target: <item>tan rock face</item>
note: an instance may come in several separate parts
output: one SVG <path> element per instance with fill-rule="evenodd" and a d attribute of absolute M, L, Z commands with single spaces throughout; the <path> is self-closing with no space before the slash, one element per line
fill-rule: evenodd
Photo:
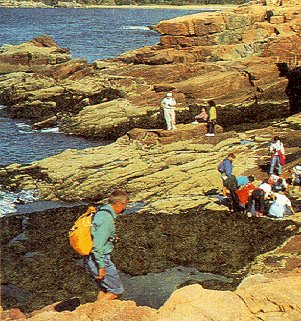
<path fill-rule="evenodd" d="M 160 22 L 154 29 L 161 33 L 160 45 L 135 50 L 110 61 L 97 62 L 90 66 L 84 60 L 71 60 L 67 50 L 58 47 L 49 37 L 40 37 L 32 41 L 21 45 L 4 47 L 0 55 L 0 87 L 1 91 L 0 104 L 9 105 L 10 115 L 20 117 L 34 117 L 39 122 L 56 116 L 63 131 L 101 138 L 118 137 L 135 127 L 147 128 L 165 128 L 160 106 L 160 102 L 166 92 L 172 90 L 178 102 L 178 122 L 188 123 L 193 117 L 191 106 L 208 99 L 215 99 L 218 104 L 219 123 L 224 127 L 233 122 L 240 123 L 253 118 L 254 111 L 259 111 L 261 119 L 287 115 L 290 101 L 295 94 L 288 97 L 287 79 L 281 76 L 275 63 L 288 63 L 291 68 L 300 64 L 300 22 L 301 6 L 285 2 L 282 6 L 272 5 L 244 5 L 225 12 L 201 13 Z M 108 112 L 108 109 L 114 110 L 114 105 L 122 107 L 121 113 Z M 256 75 L 250 72 L 250 66 L 257 70 Z M 103 127 L 97 120 L 103 119 Z M 295 106 L 299 105 L 291 102 Z"/>

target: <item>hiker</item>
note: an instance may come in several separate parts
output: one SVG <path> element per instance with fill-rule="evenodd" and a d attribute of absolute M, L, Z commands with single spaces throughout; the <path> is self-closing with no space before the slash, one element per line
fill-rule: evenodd
<path fill-rule="evenodd" d="M 293 168 L 292 179 L 292 187 L 294 188 L 295 186 L 299 186 L 299 190 L 300 189 L 301 183 L 301 165 L 297 165 Z"/>
<path fill-rule="evenodd" d="M 214 136 L 214 128 L 216 124 L 217 114 L 216 109 L 216 105 L 215 101 L 211 100 L 209 100 L 208 103 L 209 106 L 208 113 L 207 127 L 208 131 L 205 135 L 206 136 Z"/>
<path fill-rule="evenodd" d="M 163 108 L 164 112 L 164 116 L 167 126 L 167 130 L 172 130 L 176 129 L 175 122 L 175 116 L 176 118 L 175 111 L 176 102 L 175 100 L 172 96 L 172 93 L 167 93 L 165 98 L 161 101 L 161 107 Z"/>
<path fill-rule="evenodd" d="M 237 157 L 232 153 L 230 153 L 218 166 L 218 171 L 220 172 L 223 183 L 223 196 L 226 196 L 227 194 L 227 187 L 226 183 L 227 179 L 231 177 L 232 175 L 233 166 L 232 164 L 233 160 Z"/>
<path fill-rule="evenodd" d="M 201 113 L 195 116 L 195 122 L 193 122 L 193 124 L 204 123 L 206 123 L 208 119 L 208 115 L 206 111 L 205 107 L 202 107 L 201 109 Z"/>
<path fill-rule="evenodd" d="M 269 175 L 274 174 L 275 167 L 277 170 L 278 175 L 281 175 L 282 171 L 282 167 L 285 163 L 285 152 L 283 144 L 280 140 L 279 136 L 274 136 L 269 148 L 270 153 L 271 155 L 270 164 Z"/>
<path fill-rule="evenodd" d="M 110 194 L 108 204 L 103 206 L 97 211 L 92 220 L 91 233 L 93 242 L 93 246 L 91 254 L 85 258 L 85 265 L 89 272 L 95 279 L 100 289 L 97 300 L 113 300 L 120 296 L 123 292 L 123 286 L 122 284 L 116 268 L 110 258 L 110 254 L 112 251 L 116 240 L 115 231 L 115 225 L 114 221 L 118 215 L 124 211 L 128 202 L 128 195 L 123 189 L 117 189 Z"/>
<path fill-rule="evenodd" d="M 273 193 L 272 196 L 273 201 L 270 207 L 268 212 L 269 216 L 277 218 L 282 218 L 286 215 L 295 214 L 294 210 L 292 206 L 291 202 L 285 194 L 285 190 L 281 190 L 276 193 Z"/>

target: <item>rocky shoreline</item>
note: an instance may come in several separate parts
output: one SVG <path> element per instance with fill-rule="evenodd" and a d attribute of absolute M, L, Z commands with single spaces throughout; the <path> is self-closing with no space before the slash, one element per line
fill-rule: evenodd
<path fill-rule="evenodd" d="M 58 209 L 32 214 L 26 224 L 24 238 L 19 241 L 9 242 L 23 231 L 21 217 L 1 218 L 2 285 L 17 285 L 32 301 L 20 302 L 13 295 L 2 300 L 5 308 L 20 307 L 26 313 L 52 303 L 76 296 L 81 298 L 81 305 L 73 312 L 56 312 L 55 304 L 27 315 L 13 309 L 2 313 L 3 320 L 30 318 L 34 320 L 76 320 L 80 315 L 89 320 L 98 320 L 108 313 L 105 320 L 124 320 L 125 315 L 134 320 L 184 320 L 184 315 L 199 320 L 217 319 L 221 310 L 226 320 L 270 320 L 276 316 L 283 320 L 299 320 L 301 304 L 297 294 L 300 289 L 300 213 L 281 221 L 230 216 L 226 207 L 205 194 L 212 189 L 219 190 L 221 183 L 216 168 L 220 160 L 231 152 L 236 154 L 234 175 L 253 174 L 258 182 L 267 177 L 266 170 L 268 161 L 267 148 L 273 135 L 280 135 L 288 154 L 283 176 L 289 177 L 291 168 L 301 162 L 300 67 L 289 62 L 288 57 L 299 58 L 301 6 L 287 0 L 280 6 L 245 5 L 222 13 L 198 14 L 159 23 L 154 29 L 162 34 L 160 44 L 126 53 L 118 58 L 88 64 L 82 59 L 71 60 L 68 49 L 59 48 L 49 37 L 39 37 L 22 45 L 2 47 L 0 53 L 0 104 L 7 105 L 10 117 L 26 117 L 32 120 L 36 128 L 59 126 L 62 131 L 88 137 L 117 138 L 111 145 L 81 150 L 71 150 L 28 165 L 14 164 L 0 168 L 1 185 L 9 190 L 39 189 L 42 199 L 54 200 L 95 202 L 106 197 L 109 189 L 122 185 L 131 193 L 131 202 L 143 202 L 145 206 L 137 213 L 122 217 L 118 222 L 118 230 L 121 236 L 114 259 L 121 270 L 134 275 L 160 271 L 180 265 L 193 266 L 204 272 L 212 272 L 234 278 L 232 284 L 214 284 L 192 285 L 176 291 L 160 310 L 138 307 L 127 301 L 87 304 L 95 299 L 96 289 L 77 263 L 78 259 L 67 243 L 66 232 L 84 208 Z M 218 104 L 218 124 L 216 137 L 205 137 L 206 126 L 189 124 L 206 99 L 215 99 Z M 176 131 L 165 131 L 158 103 L 165 92 L 172 90 L 179 104 Z M 301 190 L 289 191 L 296 211 L 300 212 Z M 215 303 L 209 305 L 206 296 Z M 218 288 L 231 291 L 213 291 Z"/>

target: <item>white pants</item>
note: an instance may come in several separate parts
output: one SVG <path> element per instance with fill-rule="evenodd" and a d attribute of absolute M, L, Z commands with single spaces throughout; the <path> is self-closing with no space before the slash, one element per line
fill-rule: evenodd
<path fill-rule="evenodd" d="M 164 108 L 164 116 L 167 126 L 167 130 L 175 129 L 175 112 L 174 108 Z"/>

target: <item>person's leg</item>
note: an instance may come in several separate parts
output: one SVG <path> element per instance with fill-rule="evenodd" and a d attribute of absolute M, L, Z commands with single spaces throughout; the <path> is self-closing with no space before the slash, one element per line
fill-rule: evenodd
<path fill-rule="evenodd" d="M 175 127 L 176 121 L 176 117 L 175 110 L 173 109 L 170 110 L 171 125 L 171 129 L 176 129 L 176 125 Z"/>
<path fill-rule="evenodd" d="M 171 130 L 171 123 L 170 114 L 168 109 L 164 108 L 164 117 L 166 122 L 167 128 L 167 130 Z"/>
<path fill-rule="evenodd" d="M 279 177 L 280 176 L 282 172 L 282 167 L 280 163 L 280 159 L 279 156 L 276 156 L 276 166 Z"/>
<path fill-rule="evenodd" d="M 105 268 L 106 274 L 104 278 L 101 282 L 101 284 L 106 290 L 106 291 L 105 295 L 101 295 L 100 299 L 107 300 L 111 300 L 115 299 L 120 296 L 123 292 L 123 286 L 117 270 L 110 258 L 110 255 L 106 255 L 104 256 Z"/>
<path fill-rule="evenodd" d="M 274 173 L 274 169 L 276 164 L 276 156 L 273 156 L 271 159 L 269 173 L 270 175 Z"/>

